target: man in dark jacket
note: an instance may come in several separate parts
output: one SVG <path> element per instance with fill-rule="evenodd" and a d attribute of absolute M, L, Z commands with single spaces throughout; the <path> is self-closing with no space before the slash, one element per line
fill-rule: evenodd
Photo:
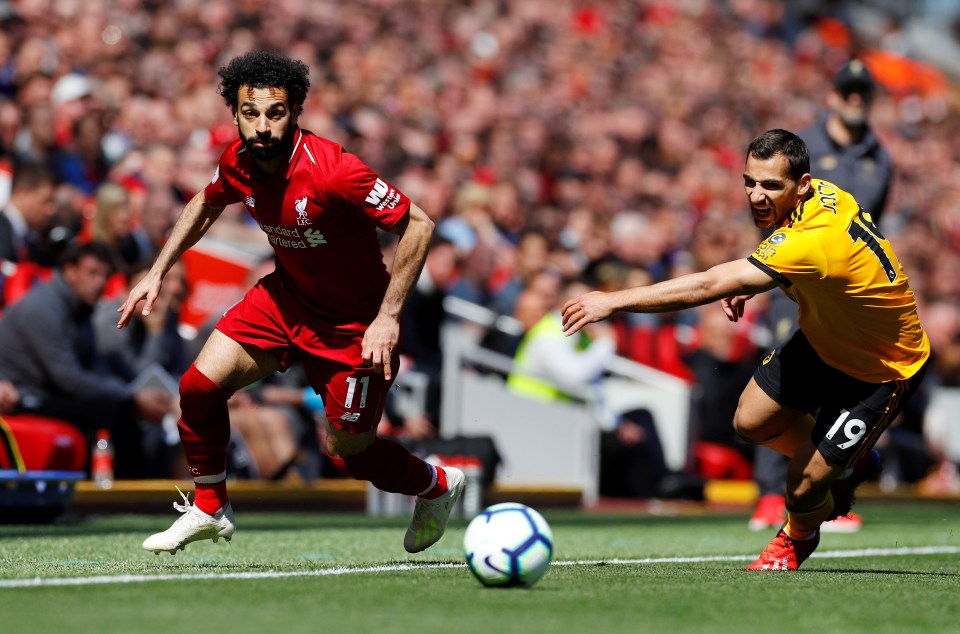
<path fill-rule="evenodd" d="M 169 394 L 150 389 L 132 390 L 124 382 L 109 376 L 95 348 L 91 317 L 94 306 L 101 296 L 110 271 L 109 254 L 99 243 L 68 247 L 61 266 L 49 283 L 35 287 L 17 303 L 7 309 L 0 324 L 0 378 L 10 381 L 20 393 L 20 402 L 13 411 L 53 417 L 72 423 L 92 437 L 100 427 L 112 430 L 116 446 L 116 474 L 118 478 L 138 476 L 141 460 L 137 420 L 159 422 L 171 407 Z"/>
<path fill-rule="evenodd" d="M 827 95 L 828 112 L 809 128 L 800 132 L 799 136 L 806 142 L 811 157 L 811 172 L 818 178 L 837 184 L 853 195 L 867 213 L 871 214 L 874 224 L 879 225 L 886 205 L 893 177 L 892 158 L 868 125 L 868 116 L 876 91 L 875 83 L 863 62 L 854 58 L 843 66 L 834 78 L 833 88 Z"/>
<path fill-rule="evenodd" d="M 15 166 L 10 200 L 0 213 L 0 259 L 16 262 L 23 261 L 32 261 L 44 266 L 52 266 L 54 257 L 45 234 L 57 211 L 54 199 L 55 187 L 54 175 L 49 169 L 41 165 L 21 163 Z"/>

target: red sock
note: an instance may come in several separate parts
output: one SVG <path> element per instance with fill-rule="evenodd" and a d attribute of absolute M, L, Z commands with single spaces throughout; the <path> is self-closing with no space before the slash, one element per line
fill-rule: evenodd
<path fill-rule="evenodd" d="M 228 500 L 226 481 L 225 479 L 216 483 L 195 483 L 195 506 L 208 515 L 213 515 L 227 504 Z"/>
<path fill-rule="evenodd" d="M 359 454 L 343 458 L 330 456 L 332 462 L 339 470 L 356 479 L 369 481 L 380 490 L 416 496 L 421 494 L 432 495 L 439 487 L 441 476 L 443 481 L 443 487 L 440 493 L 446 491 L 446 478 L 441 471 L 412 454 L 407 449 L 395 442 L 378 437 L 371 446 Z"/>
<path fill-rule="evenodd" d="M 445 471 L 440 467 L 435 467 L 436 471 L 436 482 L 432 488 L 427 492 L 419 496 L 427 499 L 435 499 L 444 493 L 448 490 L 447 477 Z"/>
<path fill-rule="evenodd" d="M 222 388 L 202 373 L 192 364 L 180 380 L 180 388 L 182 417 L 178 423 L 178 427 L 183 448 L 190 470 L 196 482 L 196 507 L 209 514 L 213 514 L 227 503 L 226 482 L 226 450 L 230 435 L 229 417 L 227 402 L 233 392 Z"/>

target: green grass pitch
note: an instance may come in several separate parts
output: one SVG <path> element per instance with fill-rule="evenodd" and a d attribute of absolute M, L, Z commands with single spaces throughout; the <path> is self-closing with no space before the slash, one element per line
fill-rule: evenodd
<path fill-rule="evenodd" d="M 175 516 L 106 516 L 49 526 L 0 525 L 0 631 L 10 633 L 148 633 L 213 632 L 217 634 L 266 633 L 370 633 L 631 632 L 771 632 L 854 633 L 956 632 L 960 618 L 960 505 L 953 503 L 885 503 L 864 500 L 856 509 L 865 516 L 865 530 L 853 535 L 825 534 L 817 553 L 796 573 L 749 573 L 743 570 L 773 535 L 746 530 L 746 513 L 612 514 L 541 509 L 555 532 L 555 561 L 545 578 L 532 589 L 487 589 L 473 579 L 462 560 L 461 543 L 466 520 L 453 521 L 442 542 L 419 556 L 408 555 L 401 546 L 406 520 L 370 518 L 354 514 L 247 513 L 237 508 L 238 530 L 231 544 L 195 543 L 174 557 L 143 552 L 139 544 L 146 535 L 165 528 Z"/>

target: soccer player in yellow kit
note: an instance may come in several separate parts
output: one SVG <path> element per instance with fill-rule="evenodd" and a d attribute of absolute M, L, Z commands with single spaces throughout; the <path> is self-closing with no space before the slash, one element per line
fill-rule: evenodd
<path fill-rule="evenodd" d="M 607 293 L 592 292 L 570 300 L 563 308 L 564 333 L 571 335 L 588 323 L 605 319 L 616 312 L 670 312 L 718 301 L 730 320 L 737 322 L 749 297 L 779 287 L 799 304 L 799 331 L 765 358 L 742 393 L 734 421 L 735 432 L 749 442 L 765 445 L 791 458 L 787 479 L 787 522 L 748 570 L 796 570 L 818 545 L 821 523 L 849 512 L 856 486 L 879 470 L 879 456 L 871 447 L 920 385 L 930 353 L 930 343 L 918 319 L 915 299 L 891 246 L 851 195 L 830 183 L 812 178 L 806 144 L 792 132 L 776 129 L 760 134 L 749 146 L 743 177 L 755 224 L 760 228 L 777 228 L 750 257 L 649 286 Z"/>

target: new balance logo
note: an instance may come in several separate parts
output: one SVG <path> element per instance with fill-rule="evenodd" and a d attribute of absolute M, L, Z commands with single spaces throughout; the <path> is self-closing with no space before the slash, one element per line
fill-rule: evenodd
<path fill-rule="evenodd" d="M 244 201 L 246 206 L 251 209 L 255 209 L 255 199 L 251 196 L 247 196 Z"/>
<path fill-rule="evenodd" d="M 389 189 L 389 187 L 383 180 L 378 178 L 372 190 L 368 194 L 366 198 L 366 202 L 372 205 L 378 205 L 386 195 Z"/>
<path fill-rule="evenodd" d="M 354 423 L 358 421 L 361 415 L 359 412 L 347 412 L 341 415 L 340 419 L 349 422 Z"/>

